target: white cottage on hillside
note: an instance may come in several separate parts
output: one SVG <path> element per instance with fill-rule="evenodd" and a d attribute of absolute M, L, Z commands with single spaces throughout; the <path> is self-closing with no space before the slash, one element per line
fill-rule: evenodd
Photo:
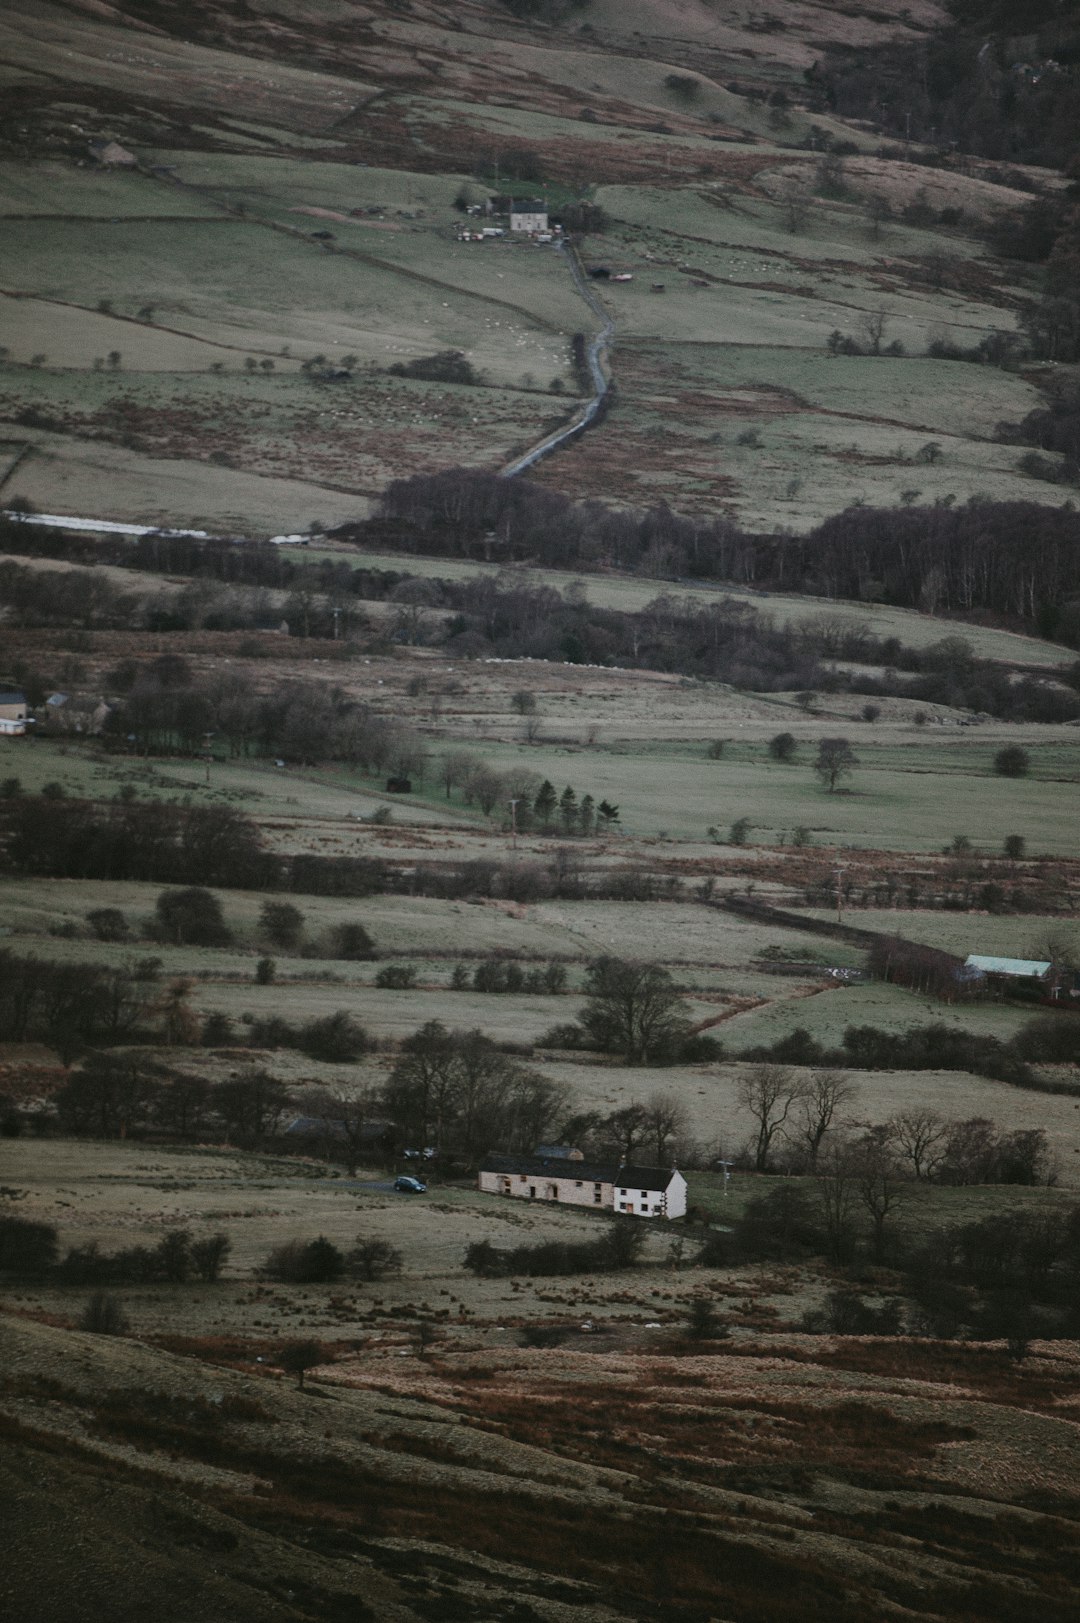
<path fill-rule="evenodd" d="M 614 1209 L 618 1212 L 639 1216 L 662 1217 L 670 1220 L 685 1216 L 687 1184 L 682 1174 L 677 1169 L 624 1165 L 618 1169 L 614 1189 Z"/>
<path fill-rule="evenodd" d="M 551 1147 L 562 1153 L 528 1156 L 490 1155 L 479 1168 L 478 1185 L 481 1191 L 515 1198 L 556 1202 L 639 1216 L 660 1217 L 670 1220 L 686 1216 L 686 1181 L 676 1169 L 591 1163 L 567 1153 L 565 1147 Z"/>
<path fill-rule="evenodd" d="M 512 200 L 510 206 L 510 231 L 529 234 L 545 233 L 549 230 L 547 204 L 541 199 L 534 199 Z"/>
<path fill-rule="evenodd" d="M 618 1169 L 614 1163 L 594 1164 L 562 1154 L 531 1157 L 492 1155 L 483 1162 L 479 1170 L 478 1184 L 480 1191 L 527 1200 L 543 1200 L 610 1210 L 613 1204 L 614 1181 Z"/>
<path fill-rule="evenodd" d="M 28 707 L 25 694 L 20 689 L 2 689 L 0 693 L 0 735 L 16 736 L 26 734 L 28 721 Z"/>

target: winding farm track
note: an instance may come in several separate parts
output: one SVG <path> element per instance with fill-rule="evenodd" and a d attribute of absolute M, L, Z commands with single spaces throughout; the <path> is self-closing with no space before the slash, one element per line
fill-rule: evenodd
<path fill-rule="evenodd" d="M 571 244 L 559 243 L 558 251 L 565 257 L 579 294 L 590 310 L 601 321 L 601 329 L 587 342 L 585 356 L 593 386 L 594 393 L 579 416 L 570 424 L 550 434 L 524 454 L 501 469 L 500 477 L 513 478 L 533 466 L 559 448 L 584 432 L 595 419 L 610 388 L 610 379 L 606 367 L 611 339 L 614 333 L 614 322 L 587 281 L 577 250 Z"/>

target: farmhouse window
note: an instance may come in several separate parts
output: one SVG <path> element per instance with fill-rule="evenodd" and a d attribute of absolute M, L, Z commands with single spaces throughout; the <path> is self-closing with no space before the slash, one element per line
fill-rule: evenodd
<path fill-rule="evenodd" d="M 594 1191 L 593 1198 L 595 1204 L 602 1204 L 602 1194 L 598 1185 Z"/>
<path fill-rule="evenodd" d="M 620 1189 L 620 1195 L 625 1197 L 627 1194 L 627 1189 Z"/>
<path fill-rule="evenodd" d="M 648 1192 L 643 1190 L 641 1193 L 641 1199 L 646 1202 L 648 1198 Z"/>
<path fill-rule="evenodd" d="M 583 1181 L 577 1180 L 575 1186 L 577 1188 L 583 1188 Z"/>

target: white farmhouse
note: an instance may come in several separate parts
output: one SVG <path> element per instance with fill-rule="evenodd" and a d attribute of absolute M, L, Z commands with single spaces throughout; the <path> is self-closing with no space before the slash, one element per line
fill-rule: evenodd
<path fill-rule="evenodd" d="M 541 1146 L 548 1153 L 529 1156 L 490 1155 L 479 1168 L 478 1183 L 480 1191 L 519 1199 L 548 1201 L 646 1217 L 660 1217 L 671 1220 L 685 1216 L 687 1184 L 681 1173 L 674 1169 L 625 1165 L 589 1163 L 563 1146 Z"/>
<path fill-rule="evenodd" d="M 532 234 L 549 232 L 547 204 L 541 199 L 512 200 L 510 206 L 510 232 Z"/>
<path fill-rule="evenodd" d="M 630 1165 L 622 1165 L 617 1172 L 614 1189 L 614 1209 L 618 1212 L 638 1216 L 661 1217 L 670 1220 L 685 1216 L 687 1184 L 682 1174 L 675 1169 Z"/>
<path fill-rule="evenodd" d="M 26 734 L 29 716 L 26 697 L 22 690 L 14 689 L 0 690 L 0 735 L 18 736 Z"/>
<path fill-rule="evenodd" d="M 612 1210 L 614 1184 L 617 1168 L 614 1164 L 595 1164 L 563 1155 L 530 1157 L 490 1155 L 479 1168 L 480 1191 L 527 1200 L 540 1200 Z"/>

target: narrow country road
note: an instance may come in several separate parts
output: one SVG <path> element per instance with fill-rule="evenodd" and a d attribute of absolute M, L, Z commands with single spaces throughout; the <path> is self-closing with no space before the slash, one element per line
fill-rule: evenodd
<path fill-rule="evenodd" d="M 500 469 L 500 478 L 512 478 L 533 466 L 584 431 L 595 418 L 610 388 L 610 380 L 605 369 L 614 328 L 613 320 L 588 282 L 575 249 L 564 242 L 558 244 L 557 251 L 563 255 L 582 300 L 601 323 L 600 330 L 587 341 L 585 355 L 594 392 L 579 415 L 569 424 L 549 435 L 521 456 Z M 62 515 L 50 515 L 0 509 L 0 516 L 30 524 L 73 529 L 84 532 L 123 535 L 133 538 L 156 533 L 204 539 L 209 538 L 207 531 L 139 525 L 117 521 Z M 308 538 L 297 535 L 272 537 L 273 542 L 295 544 Z"/>
<path fill-rule="evenodd" d="M 614 330 L 614 322 L 588 282 L 575 249 L 560 242 L 558 249 L 565 257 L 579 294 L 590 310 L 602 323 L 600 331 L 587 342 L 586 359 L 595 392 L 582 412 L 572 423 L 548 436 L 519 458 L 503 467 L 499 473 L 502 478 L 512 478 L 534 465 L 585 430 L 595 418 L 610 387 L 610 382 L 604 367 Z"/>

